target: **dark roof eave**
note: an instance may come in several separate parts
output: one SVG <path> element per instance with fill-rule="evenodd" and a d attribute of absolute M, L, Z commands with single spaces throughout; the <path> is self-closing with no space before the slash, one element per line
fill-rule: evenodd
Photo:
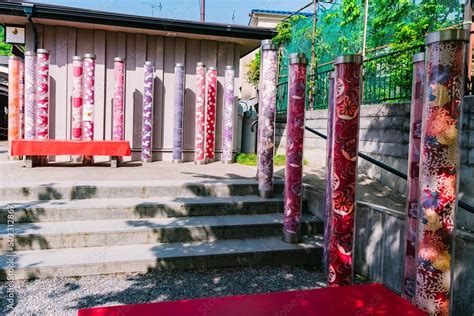
<path fill-rule="evenodd" d="M 268 39 L 276 35 L 275 31 L 270 29 L 212 23 L 205 23 L 189 21 L 154 18 L 122 14 L 68 7 L 47 5 L 34 3 L 35 7 L 33 17 L 47 19 L 69 21 L 136 28 L 173 32 L 199 34 L 223 37 L 228 37 L 259 40 Z M 24 16 L 22 5 L 17 3 L 0 3 L 0 14 L 20 16 Z"/>

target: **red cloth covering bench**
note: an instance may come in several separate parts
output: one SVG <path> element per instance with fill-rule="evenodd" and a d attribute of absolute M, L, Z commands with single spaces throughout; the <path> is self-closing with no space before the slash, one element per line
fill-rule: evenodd
<path fill-rule="evenodd" d="M 268 316 L 280 315 L 291 316 L 350 316 L 354 315 L 415 316 L 428 315 L 416 307 L 380 284 L 365 284 L 361 285 L 345 286 L 297 291 L 218 297 L 212 297 L 200 299 L 171 301 L 167 302 L 92 308 L 79 310 L 78 316 L 95 316 L 136 315 L 145 316 L 149 315 L 170 316 L 200 315 L 215 316 L 239 316 L 243 315 Z"/>
<path fill-rule="evenodd" d="M 102 140 L 84 141 L 62 140 L 23 140 L 13 140 L 11 146 L 11 156 L 26 156 L 27 162 L 27 167 L 33 167 L 34 164 L 37 157 L 44 156 L 72 155 L 89 156 L 110 156 L 112 160 L 112 167 L 117 167 L 120 160 L 119 157 L 130 156 L 131 152 L 130 146 L 128 141 L 106 141 Z"/>

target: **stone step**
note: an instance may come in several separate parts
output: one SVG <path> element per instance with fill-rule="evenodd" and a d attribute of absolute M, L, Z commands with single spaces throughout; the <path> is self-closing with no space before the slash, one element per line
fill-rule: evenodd
<path fill-rule="evenodd" d="M 258 189 L 256 180 L 252 179 L 239 179 L 217 180 L 202 179 L 200 180 L 145 180 L 141 181 L 137 180 L 117 181 L 68 181 L 46 182 L 33 181 L 25 182 L 2 182 L 1 195 L 2 201 L 29 200 L 66 200 L 108 198 L 136 198 L 212 196 L 220 197 L 229 196 L 258 195 Z M 283 188 L 283 180 L 277 178 L 274 182 L 275 195 L 281 195 Z"/>
<path fill-rule="evenodd" d="M 255 238 L 281 235 L 283 215 L 278 213 L 271 214 L 211 216 L 137 219 L 125 219 L 59 222 L 20 223 L 15 225 L 15 250 L 27 250 L 94 247 L 135 244 L 160 243 L 169 243 L 231 239 Z M 304 214 L 302 222 L 302 234 L 317 234 L 322 233 L 322 223 L 315 216 Z M 7 225 L 0 225 L 0 243 L 3 251 L 7 251 L 10 240 Z"/>
<path fill-rule="evenodd" d="M 117 219 L 130 219 L 164 217 L 200 216 L 221 215 L 256 214 L 283 212 L 283 199 L 279 197 L 268 199 L 263 199 L 255 195 L 244 196 L 214 197 L 170 197 L 136 198 L 93 199 L 79 200 L 58 200 L 14 201 L 0 205 L 0 223 L 6 223 L 8 215 L 14 213 L 16 223 L 31 222 L 83 221 L 88 220 Z"/>
<path fill-rule="evenodd" d="M 26 279 L 65 276 L 80 276 L 117 273 L 146 272 L 153 269 L 188 269 L 262 265 L 289 265 L 320 266 L 322 255 L 322 237 L 318 236 L 306 237 L 301 244 L 291 244 L 283 242 L 279 237 L 248 239 L 242 240 L 238 239 L 183 243 L 125 245 L 101 247 L 20 251 L 0 255 L 0 279 Z"/>

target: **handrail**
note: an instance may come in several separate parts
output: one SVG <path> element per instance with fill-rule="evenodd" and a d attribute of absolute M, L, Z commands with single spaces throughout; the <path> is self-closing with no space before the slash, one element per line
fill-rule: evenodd
<path fill-rule="evenodd" d="M 407 176 L 406 174 L 387 165 L 381 162 L 362 153 L 358 153 L 358 156 L 368 161 L 389 172 L 403 179 L 407 180 Z M 466 210 L 471 213 L 474 213 L 474 207 L 460 200 L 458 200 L 458 206 Z M 305 126 L 305 130 L 306 130 L 326 140 L 327 140 L 327 136 L 307 126 Z"/>

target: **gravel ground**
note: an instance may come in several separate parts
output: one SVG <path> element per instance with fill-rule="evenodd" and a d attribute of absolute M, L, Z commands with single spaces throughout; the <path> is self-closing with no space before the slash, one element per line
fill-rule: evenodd
<path fill-rule="evenodd" d="M 28 281 L 16 281 L 11 283 L 1 282 L 0 287 L 1 298 L 0 307 L 0 315 L 76 315 L 78 309 L 90 307 L 141 303 L 183 299 L 219 296 L 317 288 L 325 286 L 325 278 L 320 271 L 297 267 L 282 266 L 284 267 L 258 267 L 156 272 L 144 274 L 122 274 L 98 276 L 91 276 L 79 278 L 58 278 L 40 279 Z M 6 301 L 7 288 L 12 286 L 15 293 L 15 308 L 10 310 Z"/>

